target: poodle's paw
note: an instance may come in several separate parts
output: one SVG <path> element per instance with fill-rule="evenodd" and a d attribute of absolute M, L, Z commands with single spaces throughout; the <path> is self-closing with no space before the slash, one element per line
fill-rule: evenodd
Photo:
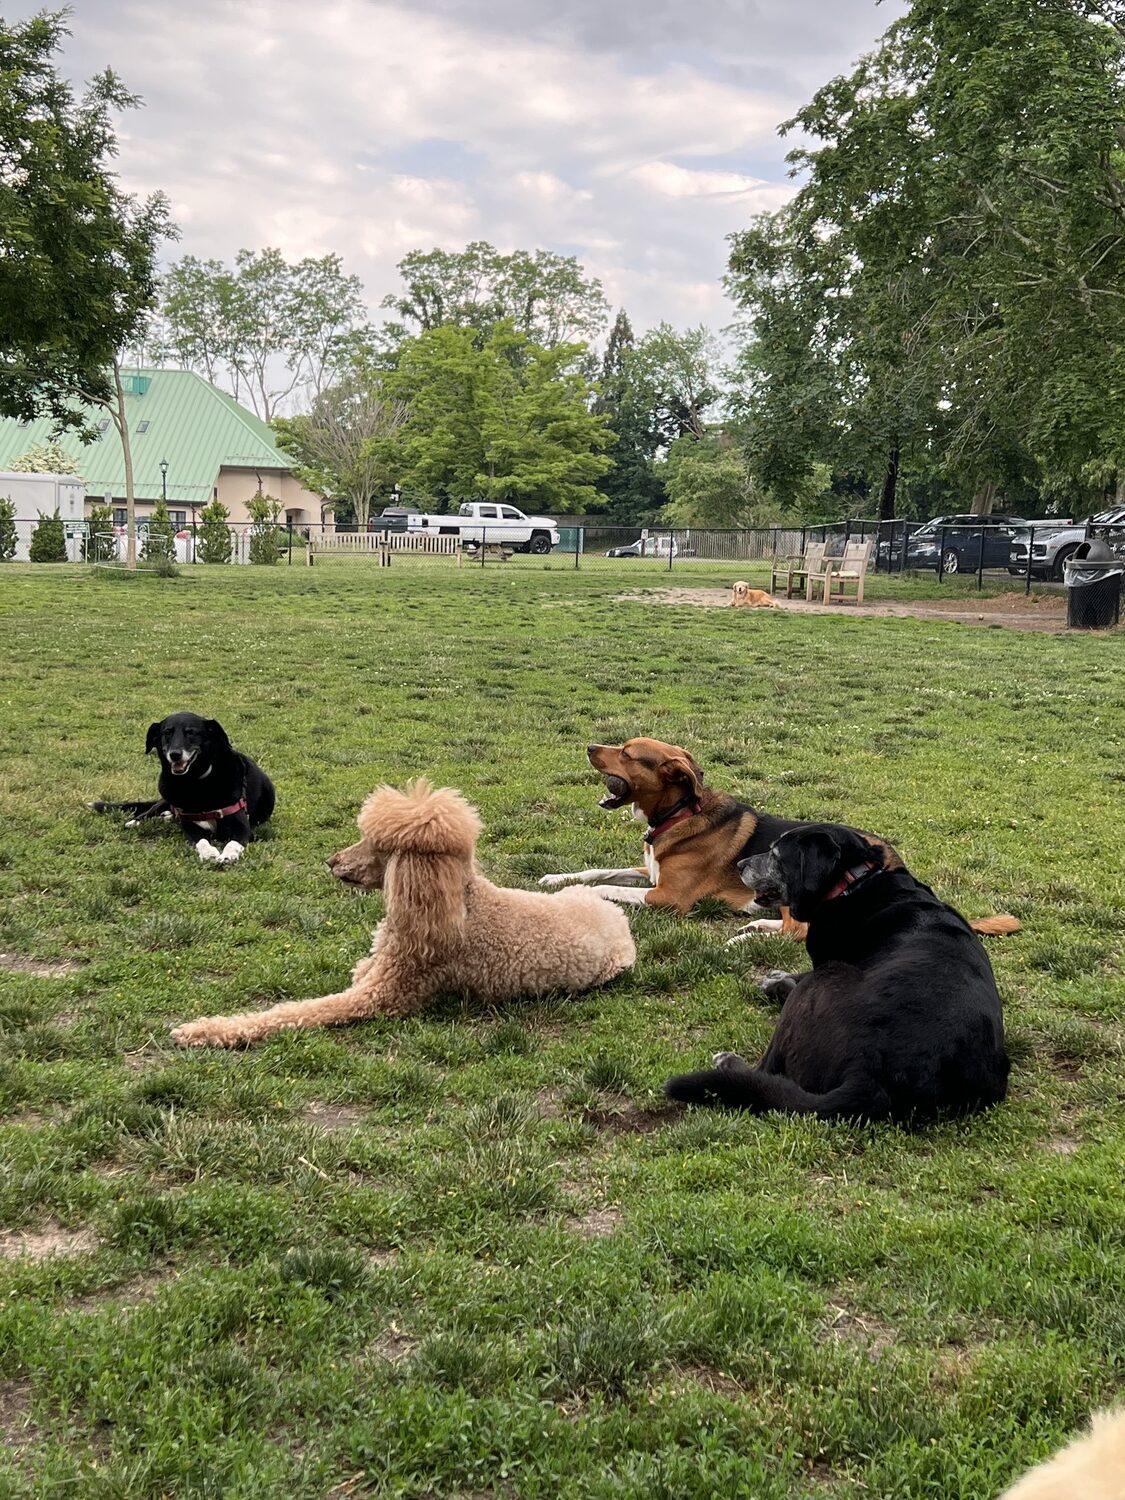
<path fill-rule="evenodd" d="M 208 839 L 200 839 L 195 845 L 196 852 L 201 860 L 205 862 L 221 862 L 222 857 L 220 852 Z"/>
<path fill-rule="evenodd" d="M 215 1046 L 236 1046 L 245 1044 L 249 1039 L 240 1029 L 218 1018 L 206 1019 L 184 1024 L 174 1029 L 171 1033 L 172 1040 L 181 1046 L 190 1047 Z"/>
<path fill-rule="evenodd" d="M 236 840 L 230 840 L 223 848 L 218 857 L 218 862 L 223 865 L 230 865 L 237 861 L 246 847 Z"/>
<path fill-rule="evenodd" d="M 555 874 L 547 874 L 539 878 L 538 884 L 542 887 L 547 888 L 557 888 L 576 878 L 572 874 L 564 873 L 557 873 Z"/>
<path fill-rule="evenodd" d="M 737 1053 L 721 1051 L 713 1054 L 712 1063 L 715 1069 L 726 1072 L 747 1069 L 749 1064 Z"/>
<path fill-rule="evenodd" d="M 759 984 L 759 990 L 771 1000 L 785 1000 L 797 984 L 797 976 L 781 970 L 770 970 Z"/>

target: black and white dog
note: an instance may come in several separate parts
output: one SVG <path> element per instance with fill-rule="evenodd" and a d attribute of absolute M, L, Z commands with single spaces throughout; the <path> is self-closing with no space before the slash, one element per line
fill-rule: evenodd
<path fill-rule="evenodd" d="M 129 812 L 128 828 L 150 818 L 175 819 L 202 859 L 226 866 L 239 858 L 253 837 L 251 830 L 268 820 L 275 807 L 275 788 L 266 773 L 246 754 L 234 750 L 219 721 L 181 711 L 149 726 L 146 741 L 146 754 L 157 751 L 161 765 L 157 800 L 116 803 L 97 801 L 88 804 L 94 812 Z"/>

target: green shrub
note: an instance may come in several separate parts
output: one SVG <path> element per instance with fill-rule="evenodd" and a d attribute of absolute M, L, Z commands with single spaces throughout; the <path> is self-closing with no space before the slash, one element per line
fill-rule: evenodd
<path fill-rule="evenodd" d="M 45 516 L 41 511 L 39 521 L 32 533 L 29 551 L 29 557 L 32 562 L 67 562 L 67 557 L 64 524 L 57 510 L 52 516 Z"/>
<path fill-rule="evenodd" d="M 9 498 L 0 501 L 0 562 L 13 560 L 15 554 L 18 540 L 15 522 L 15 505 Z"/>
<path fill-rule="evenodd" d="M 248 502 L 247 509 L 252 521 L 250 536 L 249 559 L 252 564 L 276 564 L 279 556 L 280 530 L 278 522 L 281 506 L 277 499 L 260 491 Z"/>
<path fill-rule="evenodd" d="M 166 504 L 161 500 L 155 504 L 143 542 L 140 555 L 144 562 L 158 565 L 175 563 L 175 533 Z"/>
<path fill-rule="evenodd" d="M 87 518 L 87 533 L 84 543 L 84 557 L 87 562 L 101 562 L 115 560 L 117 555 L 116 538 L 113 533 L 112 507 L 106 505 L 93 505 Z"/>
<path fill-rule="evenodd" d="M 228 526 L 229 510 L 215 499 L 200 512 L 200 525 L 196 546 L 196 557 L 205 564 L 230 564 L 232 552 L 232 537 Z"/>

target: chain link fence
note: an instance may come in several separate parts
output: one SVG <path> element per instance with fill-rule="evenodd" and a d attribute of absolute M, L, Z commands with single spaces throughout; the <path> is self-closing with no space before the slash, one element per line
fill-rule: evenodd
<path fill-rule="evenodd" d="M 555 545 L 541 534 L 527 540 L 502 525 L 457 529 L 453 521 L 443 533 L 336 526 L 275 526 L 255 529 L 249 522 L 228 524 L 229 548 L 218 547 L 218 562 L 233 566 L 273 562 L 279 565 L 336 569 L 507 568 L 601 570 L 623 576 L 713 568 L 765 572 L 776 560 L 801 557 L 810 543 L 823 544 L 827 558 L 842 557 L 849 542 L 870 541 L 870 573 L 930 573 L 941 581 L 961 575 L 974 578 L 979 589 L 986 575 L 1010 575 L 1029 590 L 1033 581 L 1062 577 L 1062 562 L 1083 538 L 1098 535 L 1125 557 L 1125 524 L 1106 526 L 1046 522 L 1013 524 L 1007 517 L 984 517 L 979 520 L 879 522 L 863 518 L 803 526 L 720 529 L 609 526 L 596 522 L 559 526 Z M 127 541 L 122 527 L 93 536 L 86 522 L 65 523 L 66 560 L 122 566 Z M 178 529 L 173 540 L 174 562 L 183 567 L 216 566 L 214 535 L 209 546 L 199 526 Z M 16 519 L 16 561 L 25 561 L 36 520 Z M 147 527 L 138 524 L 137 552 L 142 557 Z"/>

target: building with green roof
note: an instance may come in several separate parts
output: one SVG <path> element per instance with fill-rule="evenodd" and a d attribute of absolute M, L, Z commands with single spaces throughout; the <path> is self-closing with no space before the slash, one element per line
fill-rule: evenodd
<path fill-rule="evenodd" d="M 284 518 L 296 525 L 333 523 L 332 505 L 305 488 L 292 472 L 292 461 L 279 449 L 269 425 L 195 372 L 175 369 L 130 369 L 122 372 L 134 472 L 134 488 L 138 518 L 149 516 L 155 502 L 165 495 L 176 525 L 185 525 L 214 498 L 228 508 L 232 525 L 250 524 L 246 503 L 260 490 L 280 501 Z M 114 523 L 124 525 L 125 490 L 123 449 L 117 430 L 107 412 L 95 408 L 89 414 L 99 436 L 86 445 L 72 432 L 55 437 L 48 420 L 25 423 L 0 417 L 0 471 L 8 470 L 15 459 L 34 445 L 52 439 L 75 460 L 86 487 L 86 503 L 112 503 L 118 512 Z"/>

